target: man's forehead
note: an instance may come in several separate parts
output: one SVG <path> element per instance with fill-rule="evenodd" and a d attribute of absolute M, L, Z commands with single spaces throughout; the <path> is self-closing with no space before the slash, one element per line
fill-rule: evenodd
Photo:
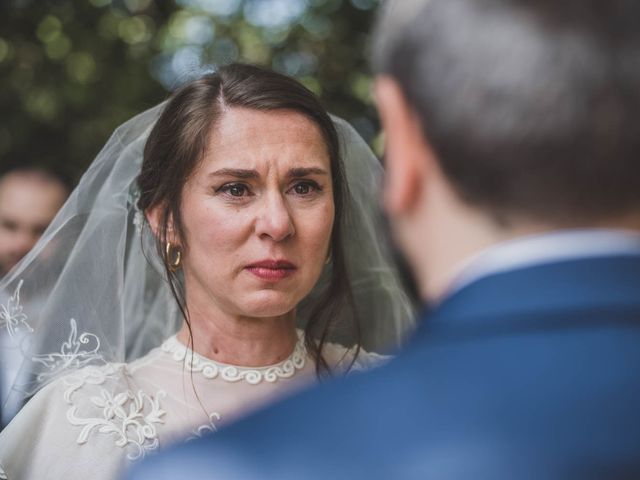
<path fill-rule="evenodd" d="M 12 172 L 0 177 L 0 198 L 9 194 L 13 195 L 17 192 L 26 191 L 26 192 L 43 191 L 60 196 L 66 196 L 66 187 L 59 181 L 34 173 Z"/>
<path fill-rule="evenodd" d="M 46 221 L 60 208 L 66 197 L 66 191 L 63 186 L 51 181 L 35 180 L 31 178 L 11 175 L 4 178 L 0 182 L 0 215 L 5 219 L 11 218 L 17 221 L 35 222 Z"/>

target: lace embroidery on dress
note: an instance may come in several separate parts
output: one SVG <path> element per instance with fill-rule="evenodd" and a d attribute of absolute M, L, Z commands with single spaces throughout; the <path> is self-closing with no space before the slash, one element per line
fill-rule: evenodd
<path fill-rule="evenodd" d="M 388 355 L 378 354 L 378 353 L 361 350 L 361 353 L 356 360 L 351 369 L 349 373 L 363 372 L 371 370 L 383 365 L 391 360 L 394 356 Z"/>
<path fill-rule="evenodd" d="M 166 412 L 161 408 L 160 401 L 167 393 L 160 389 L 155 395 L 150 395 L 141 390 L 136 393 L 130 390 L 126 390 L 115 393 L 103 387 L 98 390 L 99 394 L 88 398 L 96 416 L 80 417 L 76 414 L 78 406 L 73 401 L 73 395 L 86 385 L 101 386 L 109 379 L 117 380 L 118 374 L 122 375 L 123 365 L 110 364 L 104 367 L 88 367 L 81 370 L 77 374 L 66 377 L 64 381 L 67 388 L 64 393 L 64 398 L 70 406 L 67 412 L 67 419 L 72 425 L 82 427 L 81 431 L 76 440 L 78 444 L 85 444 L 94 430 L 100 434 L 114 435 L 116 446 L 128 449 L 127 459 L 135 460 L 145 456 L 148 451 L 156 449 L 159 443 L 156 425 L 165 423 L 163 417 Z"/>
<path fill-rule="evenodd" d="M 241 367 L 220 363 L 199 355 L 181 343 L 173 336 L 166 340 L 161 346 L 162 350 L 170 354 L 175 361 L 184 362 L 187 368 L 193 372 L 198 372 L 210 380 L 219 377 L 228 382 L 237 382 L 243 380 L 252 385 L 256 385 L 264 381 L 272 383 L 281 378 L 289 378 L 306 365 L 307 353 L 302 335 L 299 334 L 294 350 L 290 357 L 278 364 L 265 367 L 253 368 Z"/>
<path fill-rule="evenodd" d="M 128 199 L 128 204 L 129 208 L 133 210 L 133 215 L 132 222 L 135 227 L 138 234 L 141 235 L 143 230 L 145 219 L 144 215 L 138 207 L 138 202 L 140 198 L 140 192 L 137 188 L 129 194 Z"/>
<path fill-rule="evenodd" d="M 370 370 L 378 367 L 391 360 L 392 356 L 367 351 L 362 348 L 358 349 L 355 346 L 348 348 L 336 343 L 327 343 L 325 347 L 324 355 L 331 359 L 330 366 L 335 373 L 340 373 L 348 375 Z"/>
<path fill-rule="evenodd" d="M 86 331 L 79 334 L 77 322 L 74 318 L 70 318 L 70 332 L 66 341 L 62 343 L 59 352 L 32 356 L 28 357 L 35 364 L 41 364 L 46 370 L 37 374 L 36 380 L 41 385 L 70 369 L 76 369 L 92 364 L 106 364 L 100 352 L 100 340 L 97 335 Z M 12 296 L 8 299 L 6 304 L 0 304 L 0 330 L 5 327 L 10 338 L 14 341 L 17 333 L 30 334 L 36 333 L 29 323 L 20 300 L 20 291 L 25 281 L 20 280 Z M 21 353 L 26 356 L 25 352 Z"/>
<path fill-rule="evenodd" d="M 8 334 L 11 339 L 14 339 L 15 334 L 21 331 L 25 331 L 32 334 L 34 331 L 27 321 L 27 316 L 23 311 L 23 307 L 20 302 L 20 290 L 23 284 L 23 280 L 20 280 L 16 289 L 11 297 L 9 297 L 6 304 L 0 304 L 0 328 L 6 328 Z"/>
<path fill-rule="evenodd" d="M 2 466 L 1 464 L 0 467 L 0 480 L 8 480 L 8 479 L 7 475 Z"/>
<path fill-rule="evenodd" d="M 207 434 L 212 433 L 217 431 L 216 423 L 220 421 L 221 417 L 219 413 L 214 412 L 209 415 L 210 422 L 207 424 L 202 425 L 195 429 L 190 432 L 192 434 L 185 440 L 188 441 L 197 439 Z"/>
<path fill-rule="evenodd" d="M 92 362 L 104 362 L 102 356 L 98 353 L 100 348 L 100 339 L 95 335 L 88 332 L 82 332 L 79 336 L 76 319 L 70 318 L 70 333 L 67 341 L 62 343 L 61 347 L 59 352 L 43 355 L 39 355 L 32 357 L 32 361 L 39 363 L 45 366 L 48 371 L 38 374 L 37 381 L 41 382 L 71 368 L 80 368 Z"/>

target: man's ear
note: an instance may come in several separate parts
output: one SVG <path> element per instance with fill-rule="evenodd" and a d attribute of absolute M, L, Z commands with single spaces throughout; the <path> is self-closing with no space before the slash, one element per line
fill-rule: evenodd
<path fill-rule="evenodd" d="M 153 235 L 158 238 L 161 231 L 161 224 L 164 211 L 164 205 L 160 204 L 145 210 L 145 215 L 152 231 Z M 173 225 L 173 221 L 170 215 L 167 227 L 167 240 L 172 243 L 179 245 Z"/>
<path fill-rule="evenodd" d="M 375 94 L 386 138 L 386 170 L 385 205 L 388 212 L 392 215 L 401 215 L 409 212 L 413 209 L 420 198 L 431 170 L 432 163 L 435 159 L 431 149 L 425 140 L 419 119 L 411 107 L 396 80 L 389 76 L 379 76 L 375 83 Z"/>

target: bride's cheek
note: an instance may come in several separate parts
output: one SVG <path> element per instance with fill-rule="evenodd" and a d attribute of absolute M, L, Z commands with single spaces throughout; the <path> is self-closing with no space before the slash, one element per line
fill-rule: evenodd
<path fill-rule="evenodd" d="M 313 259 L 324 265 L 330 242 L 334 219 L 334 212 L 332 206 L 318 209 L 315 215 L 306 217 L 305 229 L 306 234 L 305 249 Z"/>

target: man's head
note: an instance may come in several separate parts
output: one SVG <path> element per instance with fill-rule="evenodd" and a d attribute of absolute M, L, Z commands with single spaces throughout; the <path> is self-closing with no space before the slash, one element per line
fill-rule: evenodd
<path fill-rule="evenodd" d="M 68 196 L 68 188 L 62 180 L 48 171 L 38 168 L 23 168 L 11 170 L 0 178 L 0 277 L 7 273 L 34 245 L 53 218 Z"/>
<path fill-rule="evenodd" d="M 438 235 L 433 229 L 462 235 L 459 256 L 520 232 L 568 227 L 629 226 L 638 221 L 640 210 L 640 3 L 632 1 L 566 0 L 413 0 L 389 2 L 377 33 L 376 61 L 379 74 L 376 91 L 387 136 L 388 172 L 387 205 L 398 226 L 399 239 L 413 262 L 419 261 L 417 250 L 425 244 L 425 237 L 414 241 L 410 237 Z M 458 214 L 456 218 L 444 218 L 445 213 Z"/>

